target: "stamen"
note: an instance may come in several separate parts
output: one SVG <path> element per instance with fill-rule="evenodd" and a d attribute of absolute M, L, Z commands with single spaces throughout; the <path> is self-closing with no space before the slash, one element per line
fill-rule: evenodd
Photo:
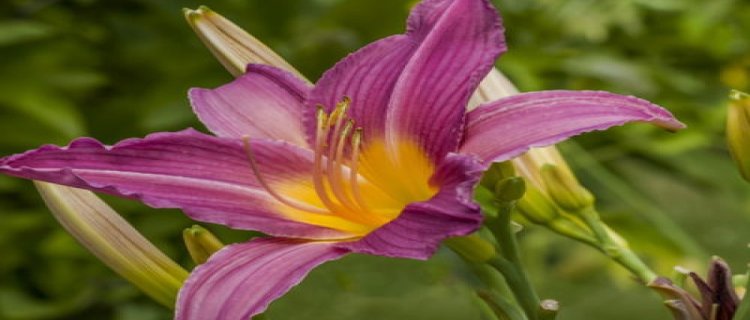
<path fill-rule="evenodd" d="M 326 119 L 325 112 L 321 106 L 319 106 L 317 112 L 317 124 L 314 149 L 314 154 L 313 183 L 316 193 L 321 201 L 327 208 L 333 212 L 336 212 L 339 207 L 329 197 L 324 184 L 322 169 L 322 160 L 324 145 L 327 138 L 328 130 L 328 126 L 327 124 L 331 118 Z M 329 163 L 332 159 L 328 159 Z"/>
<path fill-rule="evenodd" d="M 361 209 L 368 213 L 371 212 L 364 199 L 362 196 L 359 183 L 358 182 L 358 171 L 359 155 L 361 143 L 362 133 L 362 127 L 355 129 L 351 139 L 352 151 L 350 169 L 350 185 L 355 200 Z"/>
<path fill-rule="evenodd" d="M 344 188 L 344 182 L 341 173 L 341 169 L 344 151 L 344 143 L 354 125 L 353 120 L 348 120 L 337 140 L 331 148 L 328 165 L 328 176 L 331 187 L 334 194 L 341 203 L 348 209 L 352 211 L 356 211 L 357 207 L 355 203 L 351 201 Z"/>
<path fill-rule="evenodd" d="M 340 102 L 336 104 L 336 106 L 332 112 L 329 121 L 330 119 L 329 124 L 332 124 L 333 122 L 340 123 L 341 119 L 346 117 L 346 112 L 347 112 L 351 102 L 350 98 L 346 97 L 344 97 Z M 335 134 L 334 137 L 336 136 Z"/>
<path fill-rule="evenodd" d="M 250 164 L 252 170 L 258 182 L 273 198 L 282 203 L 293 208 L 303 211 L 320 214 L 328 214 L 328 211 L 314 206 L 287 199 L 272 189 L 262 176 L 254 156 L 248 136 L 243 136 L 242 140 L 243 142 L 243 146 Z"/>

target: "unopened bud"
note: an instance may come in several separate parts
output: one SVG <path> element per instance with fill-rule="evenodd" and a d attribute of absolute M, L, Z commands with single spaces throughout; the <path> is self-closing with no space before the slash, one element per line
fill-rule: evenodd
<path fill-rule="evenodd" d="M 547 190 L 550 196 L 561 208 L 575 212 L 580 211 L 593 205 L 594 201 L 593 195 L 586 189 L 580 185 L 575 177 L 570 173 L 560 169 L 554 165 L 547 164 L 541 167 L 541 176 L 545 184 Z"/>
<path fill-rule="evenodd" d="M 509 161 L 494 163 L 484 172 L 479 184 L 490 190 L 494 190 L 498 182 L 506 178 L 516 176 L 515 171 L 513 164 Z"/>
<path fill-rule="evenodd" d="M 146 239 L 116 212 L 91 192 L 38 181 L 34 181 L 39 192 L 54 216 L 69 233 L 106 265 L 158 302 L 172 309 L 179 289 L 189 273 L 168 257 Z"/>
<path fill-rule="evenodd" d="M 247 64 L 252 63 L 267 64 L 296 74 L 303 79 L 302 75 L 271 49 L 232 22 L 205 6 L 201 6 L 197 10 L 183 9 L 186 19 L 200 39 L 220 62 L 232 75 L 237 76 L 244 74 Z"/>
<path fill-rule="evenodd" d="M 525 192 L 525 183 L 523 178 L 519 177 L 510 177 L 502 180 L 497 183 L 494 189 L 495 193 L 495 201 L 502 203 L 509 203 L 518 200 L 522 198 Z"/>
<path fill-rule="evenodd" d="M 224 244 L 208 230 L 198 225 L 194 225 L 193 227 L 187 228 L 183 231 L 183 239 L 187 249 L 191 257 L 196 264 L 204 264 L 212 254 L 224 247 Z"/>
<path fill-rule="evenodd" d="M 449 238 L 445 240 L 445 244 L 455 252 L 467 260 L 472 262 L 479 263 L 485 262 L 491 259 L 497 255 L 495 248 L 492 244 L 477 234 L 473 234 L 466 236 Z"/>
<path fill-rule="evenodd" d="M 733 90 L 730 95 L 730 101 L 727 119 L 726 132 L 728 145 L 731 155 L 745 180 L 750 181 L 750 95 L 739 91 Z"/>
<path fill-rule="evenodd" d="M 525 194 L 516 204 L 519 211 L 523 216 L 532 222 L 538 224 L 546 225 L 561 216 L 558 209 L 540 190 L 534 187 L 528 186 L 525 189 Z"/>

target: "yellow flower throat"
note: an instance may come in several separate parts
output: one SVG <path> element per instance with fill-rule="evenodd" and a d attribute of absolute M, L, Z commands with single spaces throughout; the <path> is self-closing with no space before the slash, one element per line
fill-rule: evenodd
<path fill-rule="evenodd" d="M 371 139 L 364 143 L 362 128 L 355 126 L 355 121 L 346 115 L 351 101 L 347 97 L 328 115 L 322 106 L 318 107 L 316 115 L 317 124 L 313 148 L 314 160 L 312 177 L 276 182 L 272 186 L 262 178 L 246 138 L 245 145 L 252 167 L 260 183 L 277 201 L 277 209 L 289 219 L 296 221 L 350 233 L 354 237 L 361 237 L 396 218 L 409 203 L 427 200 L 437 192 L 437 187 L 429 185 L 429 180 L 435 170 L 433 164 L 418 145 L 410 141 L 399 141 L 395 146 L 386 144 L 383 139 Z"/>

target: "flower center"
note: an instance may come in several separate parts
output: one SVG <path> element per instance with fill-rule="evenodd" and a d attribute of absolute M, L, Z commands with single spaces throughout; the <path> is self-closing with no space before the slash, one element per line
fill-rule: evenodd
<path fill-rule="evenodd" d="M 437 192 L 437 187 L 429 185 L 429 180 L 434 170 L 432 163 L 417 144 L 403 140 L 394 145 L 386 145 L 383 139 L 363 139 L 363 131 L 347 113 L 351 101 L 345 97 L 331 113 L 326 113 L 321 105 L 316 112 L 316 130 L 313 144 L 314 158 L 312 176 L 293 180 L 276 182 L 272 186 L 265 182 L 258 169 L 248 143 L 245 144 L 252 167 L 260 183 L 278 202 L 280 211 L 289 219 L 351 233 L 355 236 L 363 236 L 396 218 L 409 203 L 427 200 Z"/>

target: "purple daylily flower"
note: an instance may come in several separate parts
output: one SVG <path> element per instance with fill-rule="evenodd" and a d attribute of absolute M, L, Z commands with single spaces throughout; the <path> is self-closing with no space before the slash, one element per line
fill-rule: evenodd
<path fill-rule="evenodd" d="M 522 94 L 487 103 L 467 113 L 467 101 L 498 56 L 506 50 L 500 18 L 488 0 L 424 0 L 411 12 L 406 33 L 381 39 L 346 57 L 325 73 L 313 88 L 280 68 L 250 64 L 245 75 L 217 89 L 191 89 L 189 96 L 195 112 L 215 137 L 191 129 L 172 133 L 154 133 L 142 139 L 128 139 L 109 147 L 91 138 L 79 138 L 66 147 L 48 146 L 0 159 L 0 173 L 83 188 L 136 199 L 157 208 L 180 208 L 193 219 L 243 229 L 258 230 L 271 236 L 225 247 L 193 271 L 179 294 L 175 319 L 245 319 L 260 312 L 300 281 L 314 267 L 352 252 L 395 257 L 428 259 L 446 237 L 466 235 L 478 229 L 483 218 L 471 195 L 483 170 L 492 162 L 507 160 L 531 148 L 553 144 L 580 133 L 602 129 L 632 121 L 650 122 L 675 131 L 684 126 L 667 111 L 642 99 L 595 91 L 547 91 Z"/>

